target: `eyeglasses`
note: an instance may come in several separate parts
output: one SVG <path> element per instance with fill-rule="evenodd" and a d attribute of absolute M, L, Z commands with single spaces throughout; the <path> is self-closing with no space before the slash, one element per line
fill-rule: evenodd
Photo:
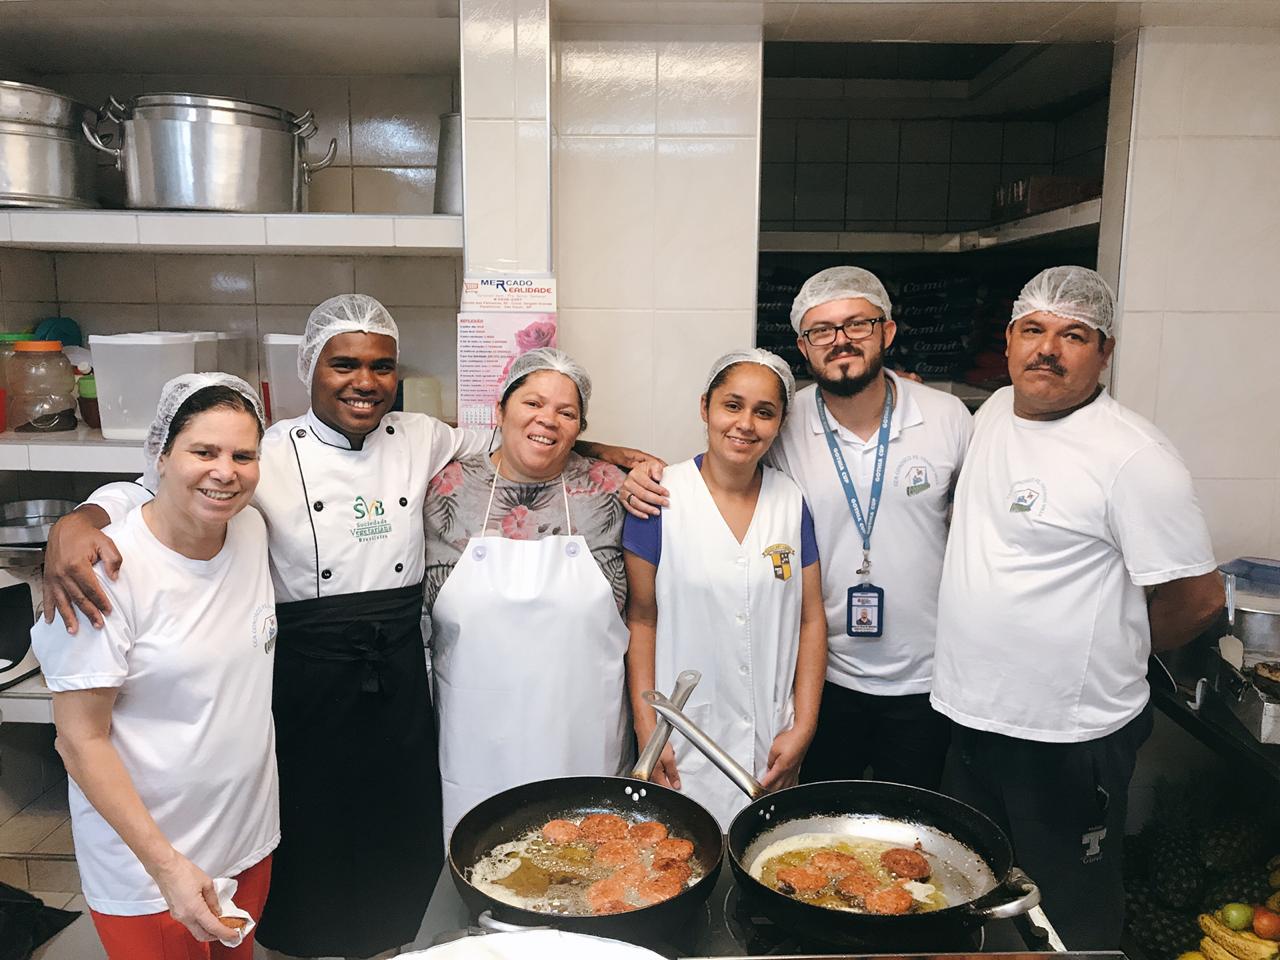
<path fill-rule="evenodd" d="M 837 331 L 842 331 L 849 341 L 854 342 L 865 340 L 871 336 L 877 323 L 884 323 L 885 317 L 880 317 L 872 319 L 849 319 L 839 326 L 831 325 L 819 325 L 801 333 L 811 346 L 823 346 L 832 344 L 837 340 Z"/>

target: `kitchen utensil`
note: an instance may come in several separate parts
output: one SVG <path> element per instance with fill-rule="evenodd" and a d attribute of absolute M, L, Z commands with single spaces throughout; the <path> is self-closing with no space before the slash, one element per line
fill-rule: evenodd
<path fill-rule="evenodd" d="M 759 782 L 662 695 L 650 690 L 643 697 L 754 801 L 734 818 L 728 833 L 728 860 L 738 885 L 751 904 L 780 925 L 803 935 L 866 952 L 898 953 L 958 950 L 972 945 L 980 926 L 988 920 L 1022 915 L 1039 903 L 1039 888 L 1013 865 L 1011 844 L 997 825 L 977 810 L 942 794 L 904 785 L 869 781 L 838 781 L 802 785 L 767 794 Z M 939 867 L 931 881 L 942 888 L 950 906 L 932 912 L 891 916 L 836 910 L 805 903 L 770 888 L 750 875 L 754 860 L 773 842 L 804 833 L 840 834 L 912 847 L 918 842 Z"/>
<path fill-rule="evenodd" d="M 35 499 L 6 502 L 0 505 L 0 546 L 21 546 L 42 545 L 47 542 L 49 532 L 58 519 L 74 510 L 77 505 L 75 501 L 62 499 Z"/>
<path fill-rule="evenodd" d="M 244 100 L 179 93 L 157 93 L 137 96 L 125 104 L 111 97 L 102 111 L 120 130 L 120 147 L 107 146 L 88 122 L 81 125 L 85 136 L 92 147 L 112 156 L 125 177 L 128 208 L 143 209 L 204 210 L 235 212 L 297 212 L 305 209 L 305 189 L 313 173 L 330 165 L 336 156 L 337 140 L 331 140 L 326 155 L 315 163 L 306 159 L 306 143 L 318 130 L 310 110 L 298 117 L 280 108 Z"/>
<path fill-rule="evenodd" d="M 97 123 L 97 113 L 90 108 L 47 88 L 9 81 L 0 81 L 0 206 L 24 207 L 86 208 L 96 206 L 95 175 L 96 165 L 93 152 L 81 137 L 81 123 Z"/>
<path fill-rule="evenodd" d="M 1243 645 L 1243 669 L 1262 661 L 1280 660 L 1280 561 L 1263 558 L 1244 557 L 1219 566 L 1224 582 L 1229 633 Z"/>
<path fill-rule="evenodd" d="M 632 776 L 638 779 L 648 781 L 669 739 L 672 729 L 670 722 L 660 715 L 654 730 L 645 746 L 642 750 L 632 771 Z M 691 693 L 701 679 L 700 671 L 688 670 L 679 673 L 670 699 L 678 708 L 683 709 Z"/>

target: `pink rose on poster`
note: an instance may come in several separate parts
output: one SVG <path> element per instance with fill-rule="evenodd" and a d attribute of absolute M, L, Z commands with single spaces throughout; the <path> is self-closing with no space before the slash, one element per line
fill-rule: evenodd
<path fill-rule="evenodd" d="M 622 485 L 624 478 L 623 472 L 613 465 L 599 460 L 590 467 L 588 476 L 591 482 L 592 492 L 607 493 L 615 493 Z"/>
<path fill-rule="evenodd" d="M 554 347 L 556 343 L 556 324 L 554 320 L 544 320 L 535 320 L 522 329 L 516 332 L 515 337 L 516 346 L 521 353 L 543 347 Z"/>
<path fill-rule="evenodd" d="M 533 531 L 533 526 L 530 522 L 530 512 L 526 506 L 518 505 L 502 518 L 501 525 L 504 536 L 514 540 L 528 540 Z"/>
<path fill-rule="evenodd" d="M 439 496 L 447 496 L 455 491 L 462 482 L 462 469 L 459 463 L 455 461 L 450 463 L 433 478 L 429 486 L 432 493 Z"/>

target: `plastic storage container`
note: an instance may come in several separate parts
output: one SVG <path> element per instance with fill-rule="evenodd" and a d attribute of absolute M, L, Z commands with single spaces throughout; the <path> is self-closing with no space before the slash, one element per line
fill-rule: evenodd
<path fill-rule="evenodd" d="M 7 385 L 7 422 L 15 432 L 48 432 L 73 430 L 77 424 L 74 370 L 62 350 L 62 342 L 28 340 L 13 343 L 13 353 L 4 360 Z"/>
<path fill-rule="evenodd" d="M 262 395 L 269 418 L 272 422 L 298 417 L 306 413 L 310 403 L 305 387 L 298 376 L 298 349 L 302 339 L 301 335 L 269 334 L 263 336 L 263 349 L 261 366 L 264 374 L 262 381 Z"/>
<path fill-rule="evenodd" d="M 259 380 L 256 359 L 253 352 L 253 341 L 250 336 L 229 332 L 217 332 L 217 363 L 216 370 L 237 376 L 252 385 Z"/>
<path fill-rule="evenodd" d="M 191 333 L 148 332 L 111 335 L 90 335 L 89 345 L 93 358 L 103 436 L 110 439 L 143 440 L 153 419 L 162 387 L 169 380 L 181 374 L 195 372 L 195 339 Z"/>
<path fill-rule="evenodd" d="M 7 429 L 7 406 L 8 390 L 5 369 L 8 357 L 14 353 L 13 344 L 17 342 L 35 340 L 34 335 L 29 333 L 0 333 L 0 431 Z"/>

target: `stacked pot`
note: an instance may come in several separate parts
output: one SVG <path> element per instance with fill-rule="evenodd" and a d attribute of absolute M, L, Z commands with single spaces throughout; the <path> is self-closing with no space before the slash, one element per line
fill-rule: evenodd
<path fill-rule="evenodd" d="M 23 83 L 0 81 L 0 206 L 74 208 L 96 207 L 95 158 L 81 131 L 82 125 L 97 123 L 97 113 L 90 108 L 54 91 Z"/>

